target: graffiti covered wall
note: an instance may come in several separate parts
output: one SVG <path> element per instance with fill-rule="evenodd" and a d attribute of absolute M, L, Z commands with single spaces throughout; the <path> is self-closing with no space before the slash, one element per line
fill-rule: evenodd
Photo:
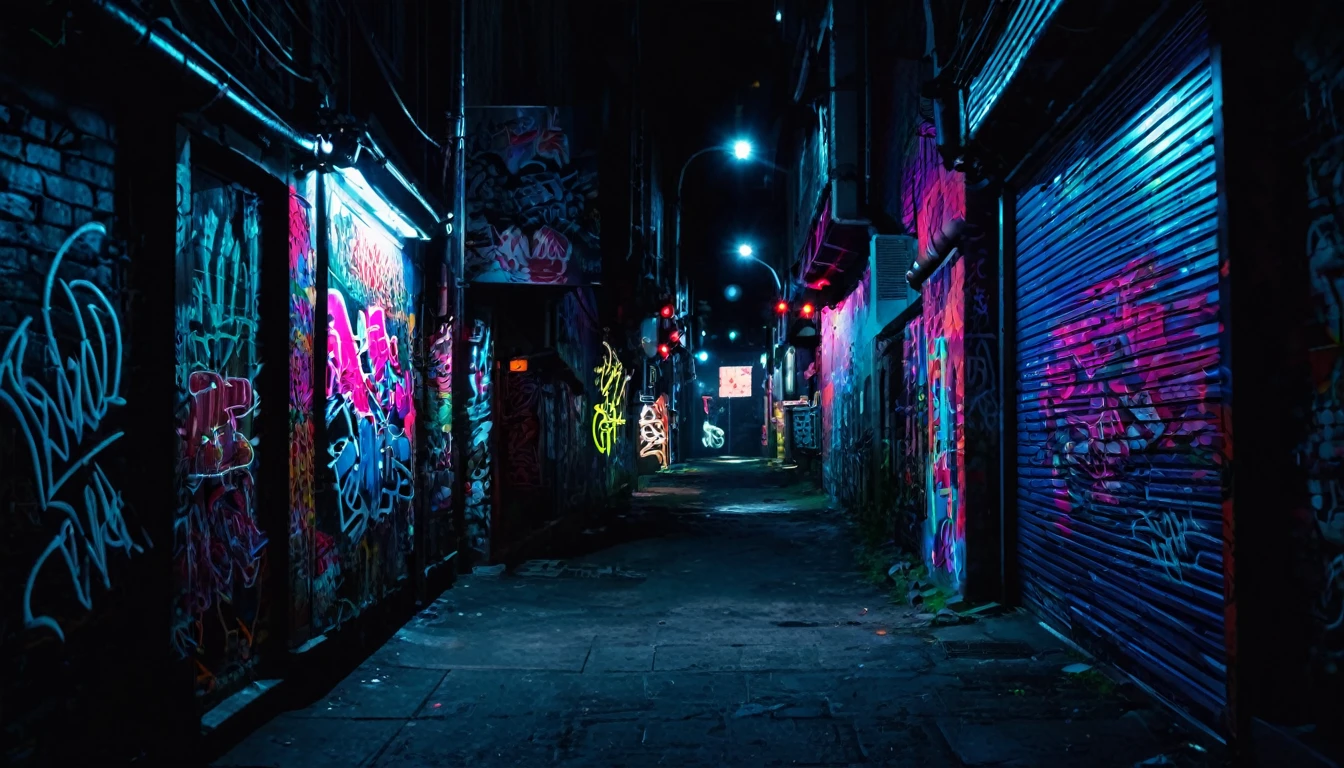
<path fill-rule="evenodd" d="M 902 370 L 903 378 L 897 414 L 902 423 L 902 437 L 896 453 L 896 478 L 898 490 L 894 528 L 897 540 L 911 552 L 926 552 L 924 532 L 929 511 L 927 474 L 929 459 L 929 422 L 927 345 L 922 316 L 915 316 L 903 329 Z"/>
<path fill-rule="evenodd" d="M 442 322 L 430 339 L 428 377 L 425 385 L 429 390 L 430 412 L 427 416 L 426 482 L 422 492 L 429 494 L 428 519 L 424 521 L 426 554 L 431 564 L 449 556 L 456 550 L 456 536 L 453 525 L 453 496 L 455 484 L 453 460 L 453 322 Z"/>
<path fill-rule="evenodd" d="M 340 566 L 335 537 L 318 529 L 315 503 L 316 457 L 314 377 L 316 286 L 315 217 L 316 176 L 310 176 L 306 182 L 290 190 L 288 223 L 289 229 L 289 469 L 290 640 L 291 646 L 298 646 L 312 637 L 312 625 L 331 610 L 339 577 Z"/>
<path fill-rule="evenodd" d="M 824 489 L 833 499 L 846 506 L 864 501 L 868 477 L 869 446 L 872 435 L 865 418 L 865 383 L 871 373 L 871 357 L 863 334 L 868 315 L 869 276 L 866 271 L 858 286 L 834 308 L 823 308 L 820 319 L 821 335 L 820 349 L 822 428 L 820 437 Z"/>
<path fill-rule="evenodd" d="M 466 537 L 473 563 L 487 563 L 490 557 L 492 512 L 494 508 L 495 479 L 493 430 L 494 424 L 494 350 L 491 329 L 488 320 L 477 318 L 472 323 L 468 340 L 469 358 L 466 415 L 469 434 L 464 468 Z"/>
<path fill-rule="evenodd" d="M 467 279 L 482 282 L 580 285 L 594 283 L 600 276 L 600 219 L 597 206 L 597 169 L 595 152 L 582 148 L 586 135 L 576 124 L 576 111 L 551 107 L 489 107 L 468 110 L 467 225 Z"/>
<path fill-rule="evenodd" d="M 1305 176 L 1306 230 L 1305 248 L 1310 284 L 1310 307 L 1314 322 L 1304 336 L 1310 350 L 1311 400 L 1306 437 L 1298 452 L 1298 462 L 1306 469 L 1310 527 L 1301 537 L 1303 585 L 1314 594 L 1310 661 L 1312 691 L 1293 691 L 1298 703 L 1307 707 L 1319 733 L 1339 741 L 1344 730 L 1344 613 L 1344 473 L 1344 433 L 1339 429 L 1344 411 L 1344 311 L 1344 163 L 1344 112 L 1344 50 L 1325 17 L 1328 3 L 1316 3 L 1317 24 L 1302 23 L 1294 51 L 1305 77 L 1294 97 L 1303 105 L 1308 132 L 1302 143 L 1305 155 L 1300 173 Z"/>
<path fill-rule="evenodd" d="M 180 657 L 193 660 L 197 693 L 208 705 L 245 684 L 256 664 L 257 650 L 270 631 L 264 586 L 269 574 L 268 541 L 258 522 L 256 423 L 261 406 L 255 389 L 262 362 L 259 347 L 260 239 L 259 198 L 191 167 L 189 142 L 183 142 L 178 164 L 178 237 L 176 306 L 178 463 L 178 505 L 174 521 L 173 558 L 179 596 L 175 611 L 173 646 Z"/>
<path fill-rule="evenodd" d="M 107 761 L 123 756 L 129 717 L 106 708 L 107 701 L 124 702 L 125 691 L 111 690 L 138 672 L 127 663 L 128 674 L 108 669 L 106 660 L 137 652 L 144 638 L 135 622 L 138 585 L 131 580 L 136 567 L 171 544 L 150 539 L 132 502 L 137 490 L 128 461 L 129 412 L 136 404 L 127 366 L 130 358 L 125 249 L 110 236 L 115 187 L 113 165 L 119 152 L 114 127 L 94 111 L 53 108 L 54 98 L 39 103 L 0 84 L 0 146 L 19 147 L 0 167 L 0 385 L 0 461 L 6 480 L 0 484 L 0 743 L 0 762 L 6 765 L 89 764 L 89 760 L 62 760 L 68 753 L 95 750 Z M 87 740 L 69 739 L 71 723 L 81 723 L 91 735 Z"/>
<path fill-rule="evenodd" d="M 660 468 L 666 468 L 669 462 L 668 443 L 668 417 L 665 395 L 659 395 L 655 402 L 642 404 L 639 420 L 639 434 L 640 438 L 639 453 L 640 458 L 653 457 Z"/>
<path fill-rule="evenodd" d="M 927 449 L 923 482 L 927 505 L 922 536 L 922 553 L 930 572 L 958 590 L 964 583 L 966 535 L 966 489 L 964 398 L 965 393 L 964 312 L 965 262 L 957 255 L 952 261 L 939 268 L 923 286 L 923 314 L 918 329 L 923 349 L 916 353 L 925 377 L 923 384 Z"/>
<path fill-rule="evenodd" d="M 595 312 L 596 303 L 592 288 L 582 287 L 565 294 L 555 307 L 555 346 L 558 355 L 581 386 L 577 390 L 568 385 L 557 384 L 556 439 L 547 444 L 554 458 L 560 491 L 560 514 L 595 508 L 605 497 L 607 490 L 606 458 L 597 451 L 591 436 L 590 421 L 600 395 L 593 377 L 587 373 L 595 368 L 603 351 L 599 343 L 600 331 Z"/>
<path fill-rule="evenodd" d="M 330 505 L 320 509 L 321 529 L 335 539 L 340 556 L 340 574 L 334 604 L 321 621 L 324 627 L 348 619 L 391 591 L 407 573 L 408 557 L 413 545 L 415 408 L 413 373 L 410 357 L 417 331 L 414 304 L 417 276 L 398 242 L 362 213 L 338 185 L 332 184 L 327 199 L 329 243 L 328 330 L 325 422 L 326 428 L 325 464 L 333 494 Z"/>

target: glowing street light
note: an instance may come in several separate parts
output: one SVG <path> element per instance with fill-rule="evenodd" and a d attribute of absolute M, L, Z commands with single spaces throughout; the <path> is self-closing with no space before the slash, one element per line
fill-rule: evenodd
<path fill-rule="evenodd" d="M 707 351 L 700 351 L 696 356 L 698 361 L 703 363 L 708 361 L 709 356 Z"/>
<path fill-rule="evenodd" d="M 680 242 L 682 202 L 683 198 L 682 191 L 686 172 L 692 162 L 698 157 L 715 152 L 724 152 L 730 149 L 734 158 L 741 163 L 750 159 L 753 153 L 753 147 L 750 141 L 743 139 L 738 139 L 729 147 L 721 143 L 706 147 L 690 155 L 683 164 L 679 173 L 676 190 L 674 249 L 674 285 L 680 286 Z"/>
<path fill-rule="evenodd" d="M 743 243 L 738 246 L 738 253 L 740 257 L 748 259 L 751 258 L 754 252 L 753 247 L 749 244 Z"/>
<path fill-rule="evenodd" d="M 738 335 L 736 331 L 729 331 L 728 336 L 729 341 L 735 341 Z"/>

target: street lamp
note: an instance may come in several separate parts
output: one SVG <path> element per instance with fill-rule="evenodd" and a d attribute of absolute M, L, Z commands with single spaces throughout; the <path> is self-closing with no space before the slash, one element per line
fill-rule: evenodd
<path fill-rule="evenodd" d="M 703 363 L 708 361 L 709 356 L 706 351 L 700 351 L 696 356 L 699 361 Z"/>
<path fill-rule="evenodd" d="M 743 243 L 738 246 L 737 252 L 740 258 L 757 262 L 768 269 L 772 275 L 778 290 L 782 296 L 782 285 L 776 270 L 769 264 L 754 256 L 754 249 L 749 243 Z"/>
<path fill-rule="evenodd" d="M 728 336 L 729 341 L 735 341 L 737 337 L 737 333 L 734 329 L 734 331 L 729 331 Z"/>
<path fill-rule="evenodd" d="M 738 162 L 749 160 L 753 150 L 751 142 L 740 138 L 729 147 L 718 145 L 706 147 L 690 155 L 684 163 L 679 174 L 676 190 L 674 251 L 674 291 L 678 290 L 680 283 L 680 244 L 682 201 L 682 188 L 686 172 L 692 162 L 697 158 L 710 152 L 730 150 Z"/>

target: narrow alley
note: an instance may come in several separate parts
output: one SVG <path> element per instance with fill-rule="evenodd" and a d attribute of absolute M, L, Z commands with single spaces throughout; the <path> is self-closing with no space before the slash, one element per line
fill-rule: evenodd
<path fill-rule="evenodd" d="M 215 764 L 221 766 L 716 766 L 835 765 L 960 766 L 1127 766 L 1158 758 L 1149 765 L 1217 766 L 1193 734 L 1107 676 L 1063 671 L 1082 661 L 1020 610 L 985 618 L 929 616 L 896 605 L 855 569 L 853 530 L 796 471 L 768 468 L 761 459 L 721 458 L 693 462 L 636 494 L 631 510 L 586 538 L 593 544 L 562 560 L 528 561 L 509 574 L 469 577 L 433 603 L 328 693 L 264 725 Z"/>
<path fill-rule="evenodd" d="M 5 0 L 0 16 L 0 759 L 5 768 L 653 766 L 1043 766 L 1339 768 L 1344 765 L 1344 0 L 196 0 Z"/>

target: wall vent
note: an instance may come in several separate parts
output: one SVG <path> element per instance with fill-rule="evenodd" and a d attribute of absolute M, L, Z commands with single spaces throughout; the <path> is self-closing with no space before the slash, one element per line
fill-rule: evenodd
<path fill-rule="evenodd" d="M 874 275 L 874 292 L 877 301 L 906 301 L 910 290 L 906 275 L 913 265 L 917 246 L 915 237 L 900 235 L 875 235 L 872 240 Z"/>

